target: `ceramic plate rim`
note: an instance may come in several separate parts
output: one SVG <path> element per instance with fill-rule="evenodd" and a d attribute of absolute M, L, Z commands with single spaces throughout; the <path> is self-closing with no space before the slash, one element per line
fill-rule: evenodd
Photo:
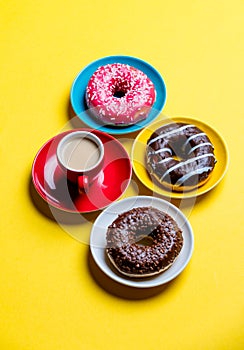
<path fill-rule="evenodd" d="M 129 171 L 129 176 L 127 185 L 124 189 L 123 191 L 118 198 L 113 201 L 116 201 L 124 194 L 128 187 L 129 186 L 132 175 L 132 163 L 129 155 L 127 151 L 123 145 L 116 138 L 111 135 L 104 132 L 103 131 L 94 129 L 94 130 L 87 128 L 79 128 L 75 129 L 70 129 L 57 134 L 49 139 L 40 147 L 35 156 L 32 163 L 31 172 L 31 179 L 34 187 L 39 196 L 49 205 L 52 207 L 67 213 L 78 213 L 83 214 L 95 212 L 103 209 L 110 205 L 111 204 L 108 204 L 102 207 L 96 209 L 85 211 L 80 211 L 78 210 L 65 208 L 60 205 L 56 205 L 48 199 L 47 198 L 40 189 L 35 179 L 34 171 L 36 167 L 36 164 L 38 160 L 38 158 L 45 147 L 56 138 L 61 136 L 62 134 L 66 134 L 75 131 L 86 131 L 105 134 L 103 135 L 107 137 L 108 137 L 114 141 L 120 146 L 122 147 L 131 165 Z"/>
<path fill-rule="evenodd" d="M 159 286 L 169 282 L 175 278 L 185 269 L 191 258 L 194 247 L 194 236 L 192 228 L 187 218 L 176 206 L 165 200 L 160 198 L 149 196 L 132 196 L 113 203 L 109 206 L 98 216 L 93 225 L 90 235 L 90 250 L 93 258 L 97 265 L 108 277 L 117 282 L 130 287 L 141 288 L 150 288 Z M 120 274 L 108 264 L 110 263 L 106 259 L 104 249 L 96 246 L 96 242 L 102 239 L 105 241 L 106 228 L 117 216 L 121 212 L 123 207 L 129 206 L 129 209 L 135 207 L 151 205 L 165 211 L 175 218 L 175 219 L 181 227 L 183 231 L 184 242 L 182 250 L 178 258 L 168 270 L 158 275 L 148 278 L 137 280 L 128 278 Z M 96 231 L 99 226 L 99 234 L 99 236 Z M 99 225 L 103 221 L 103 228 Z M 134 207 L 133 202 L 137 204 Z M 183 262 L 179 262 L 181 258 Z M 106 225 L 104 221 L 108 222 Z"/>
<path fill-rule="evenodd" d="M 229 153 L 227 145 L 225 140 L 221 134 L 213 127 L 207 123 L 199 119 L 191 117 L 185 116 L 175 116 L 171 117 L 167 116 L 164 116 L 164 119 L 158 120 L 150 124 L 139 133 L 135 139 L 132 146 L 131 154 L 131 158 L 133 170 L 137 177 L 147 188 L 151 190 L 155 193 L 159 194 L 167 198 L 173 198 L 177 199 L 197 197 L 204 194 L 208 192 L 214 188 L 218 185 L 225 175 L 228 169 L 229 165 Z M 214 182 L 211 186 L 208 186 L 209 183 L 207 182 L 196 190 L 180 193 L 182 192 L 172 192 L 156 184 L 154 188 L 154 182 L 150 179 L 150 186 L 144 182 L 140 175 L 135 162 L 134 152 L 139 140 L 148 130 L 153 131 L 159 127 L 167 124 L 167 122 L 187 122 L 190 124 L 194 124 L 194 122 L 196 126 L 202 127 L 209 130 L 220 140 L 221 144 L 222 156 L 225 160 L 221 174 Z M 215 140 L 211 140 L 215 147 Z M 143 144 L 146 143 L 142 141 Z M 144 166 L 145 169 L 145 163 Z"/>
<path fill-rule="evenodd" d="M 163 78 L 157 69 L 149 63 L 139 58 L 133 56 L 123 55 L 112 55 L 99 58 L 86 65 L 85 67 L 81 69 L 75 77 L 71 86 L 70 95 L 70 99 L 71 105 L 73 109 L 76 114 L 87 126 L 98 129 L 109 134 L 120 135 L 138 131 L 145 127 L 147 125 L 155 120 L 160 113 L 164 107 L 166 102 L 167 96 L 166 84 Z M 163 94 L 164 98 L 157 103 L 157 99 L 152 108 L 154 115 L 150 118 L 142 121 L 136 124 L 131 125 L 126 127 L 118 127 L 112 128 L 105 125 L 101 125 L 86 112 L 86 109 L 82 109 L 81 111 L 77 108 L 77 104 L 74 97 L 77 83 L 81 76 L 85 76 L 90 69 L 92 71 L 90 77 L 98 67 L 105 64 L 110 63 L 126 63 L 132 65 L 133 61 L 135 66 L 141 65 L 147 68 L 153 75 L 148 77 L 152 80 L 152 76 L 158 76 L 157 77 L 158 81 L 160 81 L 160 88 L 154 83 L 157 94 Z M 82 86 L 85 89 L 89 79 L 84 79 Z M 155 108 L 155 103 L 158 105 L 159 103 L 159 109 Z M 83 112 L 85 118 L 81 118 L 80 116 Z M 142 67 L 138 68 L 143 71 Z M 96 67 L 93 70 L 92 67 Z"/>

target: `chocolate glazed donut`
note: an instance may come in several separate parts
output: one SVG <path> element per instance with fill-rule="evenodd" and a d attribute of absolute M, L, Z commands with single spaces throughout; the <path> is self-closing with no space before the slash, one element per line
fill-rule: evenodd
<path fill-rule="evenodd" d="M 214 154 L 214 147 L 206 133 L 201 130 L 197 127 L 193 125 L 181 123 L 170 123 L 158 129 L 152 134 L 147 143 L 146 158 L 148 171 L 156 178 L 158 182 L 166 187 L 176 191 L 191 190 L 204 184 L 208 179 L 214 168 L 216 161 Z"/>
<path fill-rule="evenodd" d="M 121 273 L 130 277 L 145 277 L 154 275 L 162 272 L 169 268 L 178 256 L 183 246 L 183 241 L 182 232 L 173 218 L 167 214 L 153 207 L 139 207 L 130 210 L 118 216 L 108 228 L 106 236 L 107 243 L 106 252 L 109 259 L 116 269 Z"/>

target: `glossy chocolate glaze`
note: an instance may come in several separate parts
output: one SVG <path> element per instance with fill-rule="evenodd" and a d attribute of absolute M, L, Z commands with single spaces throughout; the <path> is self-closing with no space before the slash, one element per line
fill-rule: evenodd
<path fill-rule="evenodd" d="M 141 277 L 150 276 L 161 272 L 167 269 L 172 264 L 179 254 L 183 245 L 183 241 L 182 232 L 173 218 L 167 214 L 155 208 L 149 207 L 138 207 L 130 210 L 118 216 L 108 228 L 106 237 L 107 243 L 106 251 L 110 260 L 117 269 L 123 274 L 134 277 Z"/>
<path fill-rule="evenodd" d="M 214 148 L 208 136 L 200 129 L 193 125 L 181 123 L 170 123 L 158 129 L 152 134 L 147 143 L 147 147 L 146 154 L 148 171 L 162 184 L 176 191 L 181 191 L 185 189 L 192 189 L 200 186 L 207 181 L 214 168 L 216 161 L 214 154 Z"/>

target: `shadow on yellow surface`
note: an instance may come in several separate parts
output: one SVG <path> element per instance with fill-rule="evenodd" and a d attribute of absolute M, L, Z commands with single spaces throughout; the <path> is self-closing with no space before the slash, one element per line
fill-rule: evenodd
<path fill-rule="evenodd" d="M 100 212 L 101 211 L 97 211 L 89 213 L 79 213 L 67 212 L 49 205 L 37 192 L 34 187 L 34 186 L 32 181 L 30 177 L 28 185 L 29 187 L 28 189 L 30 198 L 33 204 L 38 211 L 49 219 L 57 222 L 61 224 L 70 225 L 80 225 L 83 221 L 86 222 L 91 222 L 95 221 L 96 218 Z"/>
<path fill-rule="evenodd" d="M 97 265 L 94 260 L 89 249 L 88 258 L 87 256 L 88 262 L 88 267 L 92 276 L 95 281 L 104 291 L 109 293 L 117 297 L 125 299 L 136 300 L 140 300 L 150 298 L 155 296 L 173 287 L 177 280 L 182 277 L 179 276 L 173 280 L 160 286 L 153 287 L 147 288 L 136 288 L 124 285 L 117 282 L 108 277 Z"/>
<path fill-rule="evenodd" d="M 75 114 L 75 113 L 70 102 L 70 100 L 68 100 L 67 103 L 67 109 L 66 113 L 67 115 L 67 119 L 70 123 L 72 128 L 76 129 L 79 128 L 84 128 L 88 126 Z"/>

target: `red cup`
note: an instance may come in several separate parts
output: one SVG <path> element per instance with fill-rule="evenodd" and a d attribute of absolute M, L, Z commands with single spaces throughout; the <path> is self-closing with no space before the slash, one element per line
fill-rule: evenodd
<path fill-rule="evenodd" d="M 56 153 L 58 162 L 61 168 L 69 181 L 76 183 L 80 193 L 88 191 L 91 184 L 95 181 L 102 169 L 104 157 L 104 147 L 102 141 L 93 133 L 86 131 L 73 131 L 62 138 L 58 144 Z"/>

